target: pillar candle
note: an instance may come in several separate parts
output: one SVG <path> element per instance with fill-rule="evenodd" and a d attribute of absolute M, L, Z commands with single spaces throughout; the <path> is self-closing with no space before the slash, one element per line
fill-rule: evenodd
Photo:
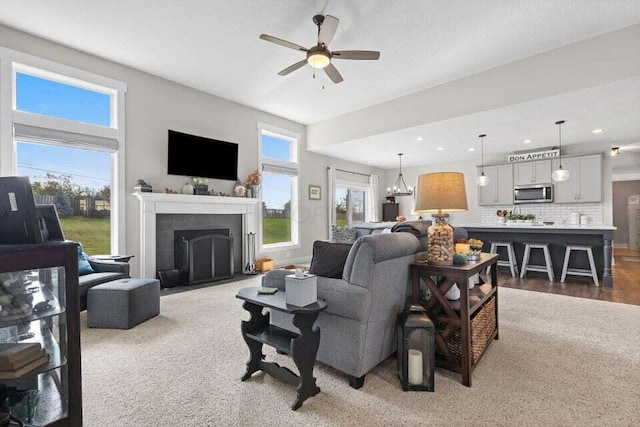
<path fill-rule="evenodd" d="M 409 384 L 414 385 L 419 385 L 423 383 L 423 369 L 422 352 L 414 349 L 408 349 L 408 380 Z"/>

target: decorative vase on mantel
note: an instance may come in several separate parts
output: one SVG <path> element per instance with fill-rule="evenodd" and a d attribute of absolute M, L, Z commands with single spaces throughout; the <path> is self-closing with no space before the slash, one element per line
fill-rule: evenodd
<path fill-rule="evenodd" d="M 247 186 L 246 191 L 246 197 L 249 198 L 254 198 L 254 187 L 252 186 Z"/>

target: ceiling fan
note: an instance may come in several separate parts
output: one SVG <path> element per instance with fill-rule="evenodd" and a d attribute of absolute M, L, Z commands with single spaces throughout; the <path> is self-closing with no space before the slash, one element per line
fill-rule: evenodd
<path fill-rule="evenodd" d="M 306 58 L 282 70 L 277 74 L 285 76 L 302 67 L 307 64 L 316 69 L 323 69 L 331 80 L 335 83 L 343 82 L 343 78 L 332 63 L 332 59 L 365 60 L 377 60 L 380 56 L 380 52 L 376 51 L 352 50 L 338 51 L 330 51 L 328 47 L 336 32 L 339 23 L 339 19 L 330 15 L 314 15 L 313 22 L 318 26 L 318 41 L 316 45 L 308 49 L 300 45 L 278 38 L 265 34 L 260 34 L 260 39 L 299 51 L 306 52 Z"/>

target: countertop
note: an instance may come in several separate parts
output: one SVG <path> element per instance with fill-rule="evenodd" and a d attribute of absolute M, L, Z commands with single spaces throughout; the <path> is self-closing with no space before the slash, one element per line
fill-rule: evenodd
<path fill-rule="evenodd" d="M 570 225 L 564 224 L 542 225 L 519 224 L 515 225 L 510 225 L 495 223 L 464 223 L 460 224 L 451 224 L 455 227 L 461 227 L 471 229 L 476 228 L 503 230 L 522 229 L 532 230 L 530 231 L 539 230 L 541 231 L 546 230 L 601 230 L 612 231 L 617 229 L 617 227 L 610 225 L 593 224 L 583 225 Z"/>

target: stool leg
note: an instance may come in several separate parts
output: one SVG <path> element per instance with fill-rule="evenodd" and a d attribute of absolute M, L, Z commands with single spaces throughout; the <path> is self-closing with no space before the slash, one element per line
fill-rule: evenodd
<path fill-rule="evenodd" d="M 549 250 L 548 246 L 544 246 L 543 249 L 545 260 L 547 272 L 549 279 L 549 281 L 553 282 L 554 280 L 554 273 L 552 264 Z"/>
<path fill-rule="evenodd" d="M 526 274 L 529 260 L 530 252 L 530 247 L 529 245 L 525 245 L 525 249 L 524 253 L 523 258 L 520 275 L 520 278 L 524 278 Z"/>
<path fill-rule="evenodd" d="M 588 247 L 588 251 L 587 251 L 591 270 L 593 279 L 596 287 L 599 287 L 599 283 L 593 255 L 592 249 Z"/>
<path fill-rule="evenodd" d="M 508 255 L 512 277 L 517 277 L 518 273 L 518 268 L 515 255 L 515 252 L 512 244 L 509 244 L 508 248 L 507 246 Z"/>
<path fill-rule="evenodd" d="M 495 244 L 493 243 L 492 243 L 490 248 L 490 252 L 488 253 L 497 253 L 497 248 Z M 486 270 L 486 275 L 489 275 L 491 270 L 491 266 L 488 266 Z"/>
<path fill-rule="evenodd" d="M 571 250 L 568 246 L 565 251 L 565 255 L 563 267 L 561 278 L 561 283 L 564 283 L 566 278 L 568 266 Z"/>

